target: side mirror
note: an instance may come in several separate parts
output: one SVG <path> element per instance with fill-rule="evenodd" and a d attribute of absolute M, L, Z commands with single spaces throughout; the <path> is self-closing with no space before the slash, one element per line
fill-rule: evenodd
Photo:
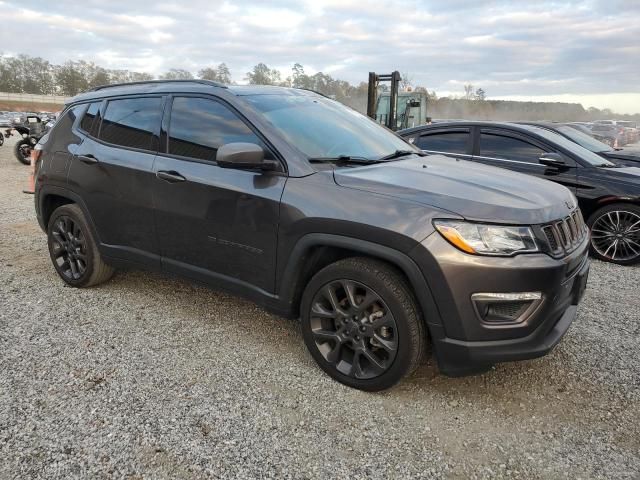
<path fill-rule="evenodd" d="M 539 163 L 552 167 L 560 168 L 566 166 L 564 159 L 560 154 L 553 152 L 549 153 L 544 153 L 539 159 Z"/>
<path fill-rule="evenodd" d="M 217 150 L 216 157 L 216 161 L 219 166 L 225 168 L 248 169 L 253 169 L 258 168 L 263 169 L 267 169 L 271 166 L 271 162 L 265 162 L 265 152 L 259 145 L 251 143 L 237 142 L 235 143 L 229 143 L 222 146 Z"/>

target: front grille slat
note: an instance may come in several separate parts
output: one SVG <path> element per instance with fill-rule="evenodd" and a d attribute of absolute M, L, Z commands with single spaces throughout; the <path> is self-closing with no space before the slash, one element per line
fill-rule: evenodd
<path fill-rule="evenodd" d="M 542 231 L 547 242 L 547 246 L 550 252 L 556 256 L 561 256 L 569 254 L 572 251 L 583 241 L 588 231 L 580 211 L 577 208 L 571 215 L 561 220 L 542 226 Z"/>

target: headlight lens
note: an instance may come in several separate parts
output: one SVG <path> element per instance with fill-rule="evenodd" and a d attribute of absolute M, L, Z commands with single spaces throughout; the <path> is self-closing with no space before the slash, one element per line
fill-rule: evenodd
<path fill-rule="evenodd" d="M 505 226 L 482 224 L 451 220 L 435 220 L 434 224 L 439 233 L 453 245 L 466 253 L 484 255 L 513 255 L 519 253 L 535 252 L 539 251 L 531 228 L 519 226 Z"/>

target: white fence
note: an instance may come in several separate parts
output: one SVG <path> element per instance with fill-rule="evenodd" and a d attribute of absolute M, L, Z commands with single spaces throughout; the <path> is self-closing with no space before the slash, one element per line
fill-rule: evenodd
<path fill-rule="evenodd" d="M 43 95 L 20 93 L 12 93 L 0 92 L 0 101 L 4 100 L 7 101 L 17 101 L 35 103 L 42 103 L 63 104 L 69 97 L 53 95 Z"/>

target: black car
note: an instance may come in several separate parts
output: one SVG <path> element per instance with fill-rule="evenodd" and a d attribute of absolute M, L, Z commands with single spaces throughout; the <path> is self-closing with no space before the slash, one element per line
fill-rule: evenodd
<path fill-rule="evenodd" d="M 619 166 L 548 129 L 535 126 L 509 123 L 469 121 L 423 126 L 401 131 L 400 135 L 426 152 L 444 154 L 460 159 L 501 167 L 553 181 L 567 187 L 577 196 L 581 210 L 592 232 L 591 249 L 593 255 L 602 260 L 625 265 L 635 264 L 640 261 L 640 168 Z"/>
<path fill-rule="evenodd" d="M 578 130 L 573 125 L 549 122 L 523 122 L 523 123 L 547 129 L 559 134 L 580 145 L 590 151 L 597 154 L 606 159 L 611 161 L 616 164 L 622 166 L 640 167 L 640 151 L 633 151 L 628 149 L 620 148 L 615 149 L 604 143 Z"/>
<path fill-rule="evenodd" d="M 35 202 L 38 221 L 48 236 L 49 253 L 56 272 L 69 286 L 88 287 L 108 280 L 117 268 L 147 268 L 181 276 L 248 297 L 280 315 L 301 319 L 304 341 L 321 368 L 338 381 L 357 388 L 376 391 L 391 386 L 419 365 L 429 341 L 442 373 L 458 375 L 481 371 L 496 362 L 538 357 L 551 350 L 569 328 L 586 285 L 589 266 L 588 233 L 573 194 L 567 188 L 528 176 L 469 162 L 462 168 L 444 156 L 426 159 L 422 152 L 368 118 L 336 102 L 309 91 L 265 86 L 226 86 L 206 81 L 166 81 L 104 87 L 73 98 L 51 131 L 38 143 Z"/>

